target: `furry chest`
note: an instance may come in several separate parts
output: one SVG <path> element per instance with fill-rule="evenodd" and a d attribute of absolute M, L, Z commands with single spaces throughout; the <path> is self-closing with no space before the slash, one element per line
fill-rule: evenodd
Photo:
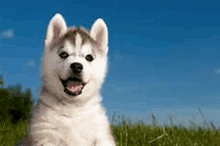
<path fill-rule="evenodd" d="M 90 117 L 86 117 L 72 118 L 65 117 L 61 119 L 59 125 L 63 125 L 59 127 L 60 134 L 61 132 L 63 136 L 64 135 L 65 135 L 63 140 L 67 143 L 81 146 L 85 145 L 92 146 L 94 143 L 96 138 L 99 133 L 99 131 L 97 131 L 98 128 L 96 123 L 92 122 L 93 121 Z"/>

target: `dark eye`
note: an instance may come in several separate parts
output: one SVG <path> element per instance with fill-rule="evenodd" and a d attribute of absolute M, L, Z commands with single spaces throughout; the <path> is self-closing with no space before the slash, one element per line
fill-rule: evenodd
<path fill-rule="evenodd" d="M 68 57 L 69 56 L 66 52 L 62 52 L 62 54 L 61 52 L 59 56 L 64 59 Z"/>
<path fill-rule="evenodd" d="M 91 62 L 93 59 L 92 55 L 87 55 L 86 58 L 86 60 Z"/>

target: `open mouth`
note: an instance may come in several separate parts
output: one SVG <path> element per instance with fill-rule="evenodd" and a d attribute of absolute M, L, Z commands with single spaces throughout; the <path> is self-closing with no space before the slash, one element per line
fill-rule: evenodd
<path fill-rule="evenodd" d="M 83 89 L 85 85 L 85 84 L 82 80 L 75 77 L 71 77 L 71 78 L 66 79 L 68 80 L 62 80 L 61 78 L 61 81 L 64 87 L 64 92 L 65 92 L 70 95 L 75 96 L 81 94 Z"/>

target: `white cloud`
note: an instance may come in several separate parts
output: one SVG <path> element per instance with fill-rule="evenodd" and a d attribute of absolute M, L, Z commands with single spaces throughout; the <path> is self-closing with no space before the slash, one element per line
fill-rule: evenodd
<path fill-rule="evenodd" d="M 220 69 L 216 69 L 215 72 L 216 74 L 220 74 Z"/>
<path fill-rule="evenodd" d="M 1 33 L 1 37 L 6 38 L 13 38 L 14 37 L 14 33 L 12 29 L 8 29 L 10 30 L 2 31 Z"/>
<path fill-rule="evenodd" d="M 27 64 L 28 67 L 32 67 L 35 66 L 35 62 L 31 60 L 32 61 L 28 61 Z"/>
<path fill-rule="evenodd" d="M 36 64 L 33 60 L 29 60 L 31 61 L 23 62 L 22 66 L 22 70 L 25 71 L 29 71 L 33 70 L 36 65 Z"/>
<path fill-rule="evenodd" d="M 118 92 L 121 92 L 123 90 L 120 88 L 116 88 L 117 93 Z"/>

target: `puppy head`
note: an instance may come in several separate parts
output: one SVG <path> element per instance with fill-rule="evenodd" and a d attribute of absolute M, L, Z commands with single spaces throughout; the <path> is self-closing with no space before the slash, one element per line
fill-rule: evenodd
<path fill-rule="evenodd" d="M 48 26 L 46 38 L 45 43 L 45 49 L 42 76 L 43 74 L 44 87 L 58 98 L 61 100 L 80 101 L 87 101 L 91 97 L 97 94 L 104 80 L 107 69 L 108 36 L 107 27 L 105 23 L 102 19 L 97 19 L 93 25 L 90 32 L 82 28 L 67 28 L 65 21 L 60 14 L 56 14 L 51 20 Z"/>

